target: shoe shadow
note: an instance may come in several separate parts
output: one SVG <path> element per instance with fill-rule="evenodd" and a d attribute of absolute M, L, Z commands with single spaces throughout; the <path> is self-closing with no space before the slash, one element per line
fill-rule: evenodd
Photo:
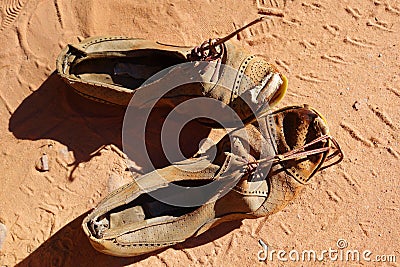
<path fill-rule="evenodd" d="M 140 262 L 169 248 L 166 248 L 144 255 L 132 257 L 116 257 L 97 252 L 91 245 L 88 239 L 83 232 L 81 228 L 82 219 L 90 212 L 86 212 L 72 221 L 57 232 L 46 241 L 25 259 L 16 265 L 18 267 L 23 267 L 27 266 L 31 267 L 42 266 L 93 266 L 100 267 L 113 266 L 118 267 Z M 240 221 L 221 224 L 197 237 L 191 238 L 184 242 L 173 247 L 178 250 L 199 246 L 213 241 L 237 228 L 241 225 Z"/>
<path fill-rule="evenodd" d="M 49 139 L 57 141 L 67 146 L 68 150 L 73 152 L 75 161 L 70 166 L 70 181 L 74 179 L 74 171 L 80 163 L 87 162 L 93 157 L 99 155 L 99 151 L 104 146 L 113 144 L 122 150 L 122 130 L 124 117 L 126 109 L 123 107 L 104 104 L 89 100 L 77 94 L 54 73 L 53 73 L 39 88 L 23 101 L 11 117 L 9 123 L 9 129 L 16 138 L 31 140 Z M 147 121 L 145 138 L 146 144 L 146 150 L 151 162 L 141 153 L 135 153 L 129 156 L 141 172 L 148 172 L 152 167 L 159 168 L 164 167 L 170 164 L 164 153 L 161 144 L 161 130 L 164 121 L 171 109 L 167 108 L 163 109 L 159 108 L 152 111 Z M 182 130 L 179 140 L 180 149 L 185 157 L 190 157 L 198 151 L 199 142 L 208 136 L 210 129 L 192 120 Z M 143 138 L 139 129 L 130 129 L 129 138 Z"/>
<path fill-rule="evenodd" d="M 23 267 L 27 266 L 92 266 L 102 267 L 103 266 L 123 266 L 137 262 L 149 256 L 130 258 L 122 258 L 106 255 L 96 251 L 91 245 L 81 228 L 82 219 L 88 214 L 84 213 L 65 226 L 53 235 L 26 258 L 15 266 Z"/>
<path fill-rule="evenodd" d="M 73 172 L 78 165 L 80 163 L 89 161 L 94 155 L 93 153 L 103 146 L 111 143 L 121 147 L 120 134 L 124 110 L 123 108 L 94 103 L 68 91 L 71 91 L 54 72 L 40 87 L 23 101 L 10 118 L 9 125 L 9 129 L 17 139 L 33 140 L 48 139 L 57 141 L 67 146 L 68 150 L 73 152 L 75 162 L 71 164 L 73 168 L 70 175 L 70 179 L 73 180 Z"/>
<path fill-rule="evenodd" d="M 239 221 L 234 221 L 224 222 L 208 230 L 196 237 L 192 237 L 188 239 L 182 243 L 175 245 L 174 248 L 179 249 L 192 248 L 206 244 L 216 240 L 228 234 L 234 230 L 240 228 L 242 224 L 242 220 L 237 220 Z"/>

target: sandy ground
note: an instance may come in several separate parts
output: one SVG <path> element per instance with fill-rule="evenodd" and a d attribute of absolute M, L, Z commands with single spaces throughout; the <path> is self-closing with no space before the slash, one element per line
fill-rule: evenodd
<path fill-rule="evenodd" d="M 190 1 L 110 1 L 7 0 L 0 3 L 0 176 L 1 180 L 0 193 L 0 266 L 125 266 L 137 264 L 141 266 L 191 266 L 203 264 L 219 266 L 258 265 L 259 238 L 266 242 L 270 249 L 290 251 L 337 249 L 337 241 L 344 238 L 348 244 L 347 249 L 370 250 L 374 260 L 376 255 L 395 255 L 400 262 L 400 196 L 399 172 L 400 142 L 399 127 L 400 107 L 400 2 L 393 0 L 320 0 Z M 279 67 L 289 80 L 289 91 L 280 106 L 307 103 L 318 109 L 328 120 L 332 133 L 339 141 L 346 155 L 344 163 L 319 173 L 298 198 L 281 212 L 269 218 L 230 223 L 182 244 L 151 255 L 133 258 L 119 258 L 103 255 L 92 248 L 80 229 L 81 220 L 110 190 L 132 179 L 119 152 L 123 109 L 90 102 L 77 95 L 54 74 L 56 56 L 67 43 L 76 43 L 85 37 L 99 35 L 126 35 L 182 45 L 196 45 L 209 38 L 222 36 L 252 20 L 269 8 L 284 10 L 284 18 L 272 18 L 240 34 L 235 42 L 255 53 L 262 54 Z M 37 171 L 43 153 L 48 157 L 50 171 Z M 362 262 L 353 265 L 376 266 L 398 266 L 394 263 Z M 326 261 L 314 265 L 342 266 L 347 263 Z M 270 265 L 284 264 L 275 257 Z"/>

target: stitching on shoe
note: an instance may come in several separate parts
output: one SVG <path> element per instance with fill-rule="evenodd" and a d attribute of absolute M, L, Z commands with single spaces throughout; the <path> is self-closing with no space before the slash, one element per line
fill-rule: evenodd
<path fill-rule="evenodd" d="M 120 247 L 156 247 L 165 246 L 169 246 L 179 243 L 177 242 L 173 242 L 155 243 L 147 243 L 129 244 L 122 244 L 120 243 L 115 239 L 114 238 L 112 242 L 116 245 Z"/>
<path fill-rule="evenodd" d="M 231 190 L 237 191 L 235 192 L 246 194 L 258 196 L 263 196 L 268 197 L 269 193 L 268 191 L 262 191 L 264 190 L 259 191 L 255 190 L 256 191 L 251 191 L 244 189 L 244 188 L 237 185 Z"/>
<path fill-rule="evenodd" d="M 120 40 L 124 39 L 128 40 L 129 39 L 133 39 L 129 37 L 120 36 L 116 36 L 114 37 L 109 37 L 99 38 L 89 42 L 82 46 L 82 48 L 87 48 L 88 46 L 102 42 L 106 40 Z"/>
<path fill-rule="evenodd" d="M 128 244 L 122 244 L 117 241 L 115 237 L 114 239 L 113 237 L 112 242 L 118 246 L 123 247 L 143 246 L 147 247 L 164 246 L 168 246 L 176 244 L 180 242 L 180 241 L 169 242 L 159 243 L 148 243 Z M 178 221 L 174 221 L 171 221 L 163 223 L 163 225 L 174 224 L 178 223 Z M 130 231 L 130 233 L 139 232 L 146 228 L 142 228 L 136 230 Z M 193 212 L 186 215 L 188 217 L 192 217 L 196 215 L 197 214 L 194 214 L 196 211 Z M 206 209 L 211 209 L 214 207 L 210 205 L 206 205 L 205 208 Z M 182 228 L 184 226 L 181 220 L 180 223 Z M 204 225 L 204 224 L 199 228 L 200 230 Z M 157 224 L 160 225 L 162 224 Z M 152 225 L 155 226 L 157 225 Z"/>
<path fill-rule="evenodd" d="M 305 177 L 298 172 L 295 167 L 291 167 L 290 169 L 286 168 L 287 171 L 292 174 L 294 179 L 298 180 L 303 183 L 306 183 L 307 182 L 307 178 L 306 180 Z"/>
<path fill-rule="evenodd" d="M 246 69 L 251 60 L 256 56 L 253 55 L 251 55 L 249 56 L 243 60 L 238 70 L 237 75 L 234 82 L 231 99 L 231 102 L 236 98 L 239 96 L 239 91 L 243 76 Z"/>

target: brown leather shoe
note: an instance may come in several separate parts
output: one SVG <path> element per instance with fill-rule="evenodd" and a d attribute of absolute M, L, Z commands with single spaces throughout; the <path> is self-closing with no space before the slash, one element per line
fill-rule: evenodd
<path fill-rule="evenodd" d="M 162 105 L 175 106 L 190 98 L 206 96 L 218 100 L 231 107 L 239 115 L 240 119 L 250 122 L 254 117 L 254 113 L 259 114 L 268 107 L 272 107 L 280 101 L 286 92 L 287 80 L 285 76 L 279 72 L 275 66 L 267 62 L 263 57 L 254 55 L 235 45 L 229 39 L 236 34 L 231 34 L 224 38 L 211 40 L 196 47 L 188 47 L 168 45 L 141 39 L 125 37 L 92 37 L 74 45 L 70 44 L 59 54 L 56 65 L 58 74 L 80 94 L 94 100 L 107 103 L 127 106 L 134 95 L 141 90 L 149 90 L 148 95 L 158 95 L 151 88 L 141 85 L 155 74 L 163 70 L 168 74 L 169 68 L 183 63 L 191 63 L 188 68 L 192 68 L 189 79 L 194 79 L 195 83 L 185 84 L 168 92 L 164 97 Z M 159 86 L 163 87 L 164 83 L 161 78 Z M 201 62 L 205 64 L 196 65 Z"/>
<path fill-rule="evenodd" d="M 150 252 L 185 241 L 189 237 L 196 236 L 224 221 L 237 220 L 271 215 L 284 208 L 317 171 L 322 169 L 325 162 L 339 155 L 339 160 L 329 165 L 339 162 L 343 157 L 337 142 L 330 136 L 325 119 L 315 110 L 307 106 L 292 106 L 273 112 L 244 128 L 235 130 L 221 140 L 216 146 L 217 152 L 214 159 L 210 150 L 198 156 L 159 170 L 151 172 L 111 193 L 84 219 L 82 226 L 91 243 L 98 251 L 115 256 L 134 256 Z"/>

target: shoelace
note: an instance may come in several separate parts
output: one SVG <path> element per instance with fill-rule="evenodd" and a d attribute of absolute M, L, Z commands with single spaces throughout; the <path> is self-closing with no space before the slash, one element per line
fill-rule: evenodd
<path fill-rule="evenodd" d="M 253 164 L 258 164 L 273 163 L 282 162 L 294 159 L 305 157 L 312 155 L 331 152 L 325 159 L 324 164 L 330 161 L 334 158 L 338 156 L 337 160 L 328 164 L 328 165 L 323 166 L 319 169 L 320 171 L 327 168 L 331 166 L 339 163 L 343 160 L 344 156 L 343 152 L 338 143 L 332 136 L 328 135 L 323 135 L 318 138 L 302 146 L 284 153 L 258 160 L 253 161 L 248 163 L 248 165 Z M 321 142 L 325 142 L 329 140 L 332 142 L 333 146 L 325 147 L 309 150 L 304 150 L 308 147 L 315 144 Z"/>
<path fill-rule="evenodd" d="M 200 46 L 196 46 L 191 52 L 190 59 L 193 61 L 212 61 L 218 59 L 223 55 L 224 49 L 223 43 L 224 43 L 238 34 L 247 28 L 253 25 L 263 21 L 269 17 L 263 16 L 256 19 L 242 27 L 234 31 L 226 36 L 222 38 L 210 39 L 204 42 Z M 267 15 L 282 17 L 284 15 L 280 13 L 272 13 Z"/>

